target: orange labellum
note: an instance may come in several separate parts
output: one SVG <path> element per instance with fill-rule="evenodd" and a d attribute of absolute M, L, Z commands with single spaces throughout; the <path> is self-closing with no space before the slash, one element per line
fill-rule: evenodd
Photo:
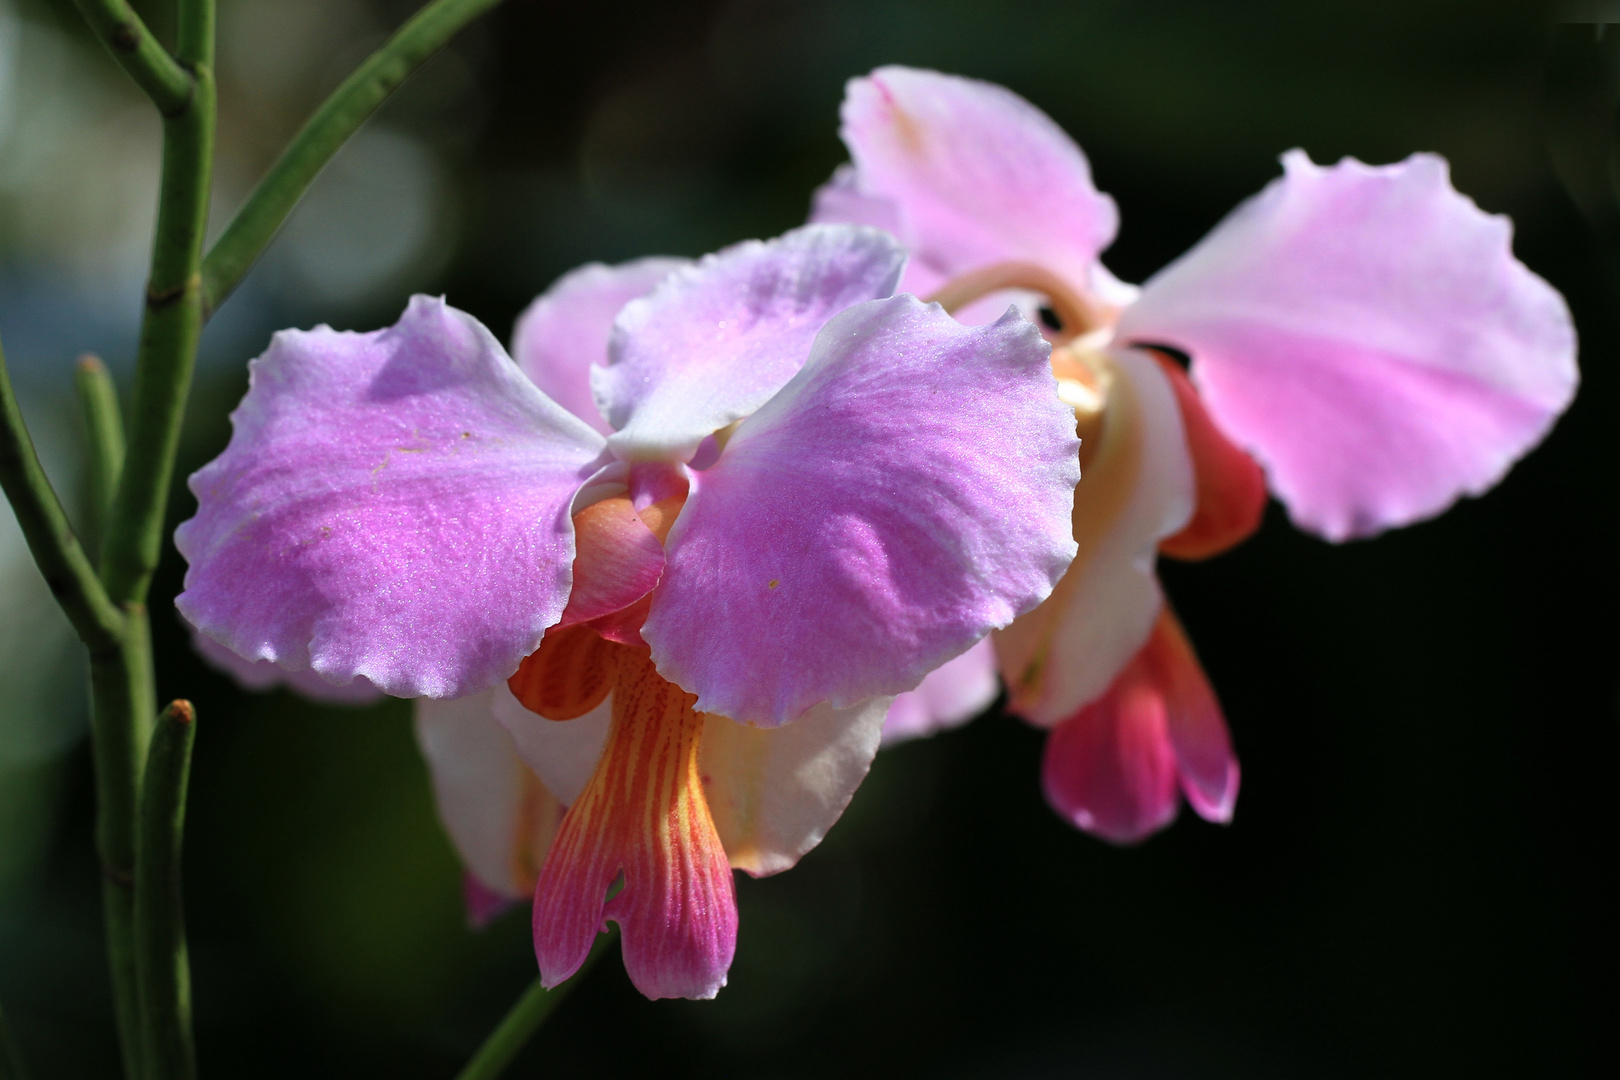
<path fill-rule="evenodd" d="M 539 649 L 524 660 L 517 671 L 507 682 L 512 693 L 529 710 L 551 720 L 569 720 L 584 715 L 602 702 L 611 688 L 622 647 L 606 641 L 591 626 L 576 624 L 571 626 L 553 628 L 547 632 Z"/>

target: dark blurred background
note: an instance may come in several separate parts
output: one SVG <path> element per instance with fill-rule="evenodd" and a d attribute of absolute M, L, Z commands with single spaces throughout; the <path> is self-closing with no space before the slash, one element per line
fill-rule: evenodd
<path fill-rule="evenodd" d="M 505 335 L 521 306 L 573 264 L 659 253 L 690 255 L 801 223 L 811 190 L 845 157 L 835 131 L 843 80 L 887 61 L 929 66 L 1003 82 L 1039 104 L 1080 140 L 1125 222 L 1105 261 L 1124 279 L 1142 281 L 1275 175 L 1282 150 L 1386 163 L 1423 148 L 1448 156 L 1458 188 L 1517 222 L 1517 254 L 1567 295 L 1581 333 L 1584 388 L 1549 440 L 1488 496 L 1381 540 L 1334 547 L 1294 532 L 1275 505 L 1259 536 L 1213 563 L 1165 568 L 1169 588 L 1223 697 L 1245 772 L 1237 821 L 1223 829 L 1191 817 L 1136 849 L 1117 850 L 1066 828 L 1043 805 L 1037 782 L 1042 735 L 1000 715 L 881 756 L 842 824 L 791 874 L 738 884 L 742 931 L 730 984 L 715 1003 L 647 1002 L 606 962 L 559 1009 L 510 1073 L 515 1077 L 1274 1077 L 1614 1075 L 1612 986 L 1616 744 L 1616 424 L 1620 220 L 1614 140 L 1620 65 L 1620 11 L 1475 1 L 1382 3 L 811 0 L 509 0 L 415 77 L 334 162 L 259 268 L 208 331 L 181 466 L 186 474 L 222 449 L 249 359 L 281 325 L 370 329 L 394 321 L 409 291 L 443 293 Z M 203 1075 L 450 1077 L 534 974 L 524 912 L 471 933 L 402 701 L 363 710 L 318 709 L 282 693 L 248 696 L 194 658 L 168 606 L 183 568 L 171 551 L 153 597 L 162 695 L 192 697 L 201 715 L 185 867 Z M 127 390 L 157 166 L 157 121 L 84 34 L 66 0 L 0 0 L 0 333 L 58 483 L 79 484 L 70 361 L 83 348 L 102 351 Z M 0 544 L 0 998 L 40 1079 L 112 1075 L 116 1058 L 101 939 L 80 659 L 30 570 L 8 515 Z M 312 106 L 416 4 L 380 0 L 221 0 L 219 226 Z M 161 30 L 166 4 L 138 4 Z"/>

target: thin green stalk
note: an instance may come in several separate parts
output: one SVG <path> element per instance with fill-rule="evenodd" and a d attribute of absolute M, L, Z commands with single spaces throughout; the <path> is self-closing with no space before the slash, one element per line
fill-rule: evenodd
<path fill-rule="evenodd" d="M 93 538 L 101 536 L 123 466 L 125 447 L 122 419 L 115 386 L 106 367 L 98 357 L 87 353 L 80 357 L 75 373 L 75 381 L 86 425 L 89 451 L 90 507 L 90 530 Z"/>
<path fill-rule="evenodd" d="M 192 1036 L 190 980 L 183 912 L 181 858 L 189 772 L 195 733 L 195 713 L 189 701 L 176 700 L 156 720 L 140 795 L 135 907 L 141 1014 L 143 1018 L 144 1080 L 193 1080 L 197 1072 Z"/>
<path fill-rule="evenodd" d="M 165 511 L 202 322 L 200 263 L 213 155 L 215 99 L 212 71 L 205 62 L 195 66 L 196 90 L 188 109 L 164 121 L 164 153 L 158 219 L 137 361 L 128 451 L 103 546 L 102 578 L 115 604 L 143 603 L 161 552 Z M 210 6 L 212 0 L 194 0 Z"/>
<path fill-rule="evenodd" d="M 166 52 L 125 0 L 76 0 L 77 5 L 96 36 L 132 78 L 146 93 L 164 116 L 174 115 L 184 110 L 190 100 L 193 84 L 190 74 Z"/>
<path fill-rule="evenodd" d="M 103 898 L 108 954 L 126 1077 L 142 1080 L 144 1058 L 138 958 L 136 832 L 139 780 L 151 728 L 155 691 L 145 597 L 161 548 L 163 519 L 201 324 L 201 258 L 213 157 L 215 98 L 212 73 L 213 0 L 180 0 L 178 59 L 168 58 L 122 0 L 78 0 L 93 29 L 157 105 L 164 118 L 164 148 L 158 214 L 137 363 L 128 448 L 102 538 L 101 586 L 123 623 L 120 635 L 83 636 L 91 654 L 92 740 L 97 786 L 97 841 L 104 873 Z"/>
<path fill-rule="evenodd" d="M 618 936 L 618 928 L 615 923 L 609 931 L 598 936 L 587 958 L 576 973 L 563 983 L 548 991 L 537 978 L 518 1000 L 459 1074 L 456 1080 L 496 1080 L 528 1042 L 540 1025 L 572 989 L 579 984 L 604 953 L 608 952 Z"/>
<path fill-rule="evenodd" d="M 28 1080 L 29 1076 L 19 1047 L 2 1008 L 0 1008 L 0 1080 Z"/>
<path fill-rule="evenodd" d="M 269 243 L 306 190 L 338 150 L 400 84 L 474 18 L 498 4 L 501 0 L 434 0 L 426 5 L 365 61 L 322 104 L 293 139 L 210 250 L 203 266 L 204 315 L 211 314 L 232 292 Z"/>
<path fill-rule="evenodd" d="M 124 631 L 125 619 L 109 598 L 72 529 L 65 512 L 40 463 L 11 385 L 3 351 L 0 347 L 0 486 L 10 501 L 22 531 L 42 575 L 80 637 L 92 649 L 114 648 Z"/>
<path fill-rule="evenodd" d="M 92 749 L 96 787 L 96 843 L 102 866 L 104 923 L 115 1010 L 127 1080 L 140 1078 L 142 1054 L 135 934 L 136 828 L 138 783 L 153 720 L 155 697 L 148 619 L 144 606 L 130 605 L 123 640 L 114 648 L 90 650 L 92 709 Z"/>

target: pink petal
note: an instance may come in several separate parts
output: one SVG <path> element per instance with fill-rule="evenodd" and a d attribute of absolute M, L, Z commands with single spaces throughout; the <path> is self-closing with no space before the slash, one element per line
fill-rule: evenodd
<path fill-rule="evenodd" d="M 1078 466 L 1073 413 L 1057 399 L 1046 344 L 1032 325 L 1012 313 L 990 327 L 964 328 L 938 308 L 904 295 L 854 306 L 828 324 L 795 380 L 738 428 L 714 467 L 701 474 L 665 545 L 668 563 L 642 632 L 662 675 L 699 696 L 697 709 L 764 726 L 786 723 L 824 700 L 837 709 L 914 688 L 926 674 L 1044 599 L 1074 554 L 1070 517 Z"/>
<path fill-rule="evenodd" d="M 469 925 L 475 930 L 482 929 L 515 905 L 517 900 L 494 891 L 483 885 L 478 878 L 469 872 L 464 872 L 462 880 L 463 890 L 463 901 Z"/>
<path fill-rule="evenodd" d="M 556 281 L 523 312 L 515 326 L 511 352 L 521 368 L 546 395 L 605 435 L 612 431 L 595 404 L 590 385 L 590 369 L 606 365 L 608 343 L 614 319 L 625 304 L 644 295 L 677 268 L 687 264 L 686 260 L 653 256 L 613 266 L 593 263 L 574 269 Z"/>
<path fill-rule="evenodd" d="M 889 65 L 847 84 L 841 133 L 855 165 L 854 192 L 869 199 L 887 199 L 899 208 L 899 235 L 917 260 L 945 277 L 1003 261 L 1027 261 L 1041 264 L 1080 287 L 1088 283 L 1097 254 L 1111 242 L 1118 224 L 1114 201 L 1095 190 L 1086 158 L 1068 135 L 1040 110 L 1002 86 L 929 71 Z M 836 199 L 817 207 L 835 214 L 842 205 Z"/>
<path fill-rule="evenodd" d="M 961 725 L 987 709 L 1001 691 L 992 639 L 986 638 L 959 656 L 929 673 L 915 690 L 898 695 L 889 708 L 883 729 L 882 741 L 885 747 Z"/>
<path fill-rule="evenodd" d="M 649 295 L 626 306 L 615 323 L 609 367 L 592 371 L 592 386 L 605 415 L 617 430 L 608 440 L 616 455 L 627 460 L 690 460 L 705 437 L 754 411 L 789 381 L 809 355 L 811 343 L 827 320 L 854 303 L 891 294 L 906 256 L 890 235 L 863 226 L 805 226 L 768 242 L 751 241 L 731 247 L 672 274 Z"/>
<path fill-rule="evenodd" d="M 191 646 L 210 666 L 230 676 L 241 686 L 251 691 L 266 691 L 283 686 L 308 699 L 326 704 L 360 706 L 371 705 L 386 696 L 365 678 L 357 677 L 345 686 L 334 685 L 312 670 L 288 671 L 269 661 L 249 661 L 191 628 Z"/>
<path fill-rule="evenodd" d="M 1274 490 L 1300 526 L 1334 540 L 1363 536 L 1438 514 L 1463 494 L 1481 494 L 1546 433 L 1576 388 L 1575 337 L 1561 295 L 1512 257 L 1508 219 L 1483 213 L 1451 187 L 1444 159 L 1420 153 L 1397 165 L 1372 168 L 1351 159 L 1323 169 L 1295 150 L 1284 157 L 1285 175 L 1228 217 L 1199 245 L 1150 281 L 1118 326 L 1121 338 L 1172 344 L 1193 355 L 1193 375 L 1214 418 L 1230 436 L 1264 463 Z"/>
<path fill-rule="evenodd" d="M 818 223 L 840 223 L 869 225 L 899 236 L 903 227 L 899 206 L 891 199 L 863 194 L 858 190 L 859 178 L 853 166 L 845 164 L 838 167 L 829 181 L 814 193 L 810 221 Z M 908 259 L 896 291 L 908 292 L 921 297 L 929 296 L 946 282 L 946 275 L 938 268 L 921 259 Z M 1006 303 L 991 312 L 989 319 L 958 319 L 974 325 L 993 320 L 1005 311 Z"/>
<path fill-rule="evenodd" d="M 820 842 L 845 809 L 877 754 L 888 698 L 875 698 L 851 710 L 835 710 L 823 704 L 793 723 L 775 728 L 754 727 L 713 715 L 705 717 L 699 760 L 706 799 L 731 866 L 758 877 L 785 871 Z"/>
<path fill-rule="evenodd" d="M 1106 694 L 1054 728 L 1045 747 L 1042 773 L 1045 793 L 1052 807 L 1074 826 L 1117 844 L 1137 843 L 1173 820 L 1178 810 L 1176 759 L 1168 735 L 1165 704 L 1147 664 L 1140 654 L 1122 672 Z"/>
<path fill-rule="evenodd" d="M 1195 810 L 1207 820 L 1224 823 L 1231 821 L 1240 784 L 1240 771 L 1219 702 L 1178 620 L 1166 607 L 1144 652 L 1165 707 L 1168 733 L 1176 758 L 1182 788 Z"/>
<path fill-rule="evenodd" d="M 561 614 L 569 591 L 573 550 L 569 504 L 602 448 L 602 437 L 537 391 L 479 322 L 437 300 L 417 296 L 393 328 L 369 333 L 282 331 L 252 367 L 249 392 L 233 416 L 234 436 L 224 454 L 190 478 L 199 512 L 177 530 L 176 543 L 190 565 L 178 606 L 194 626 L 248 660 L 272 660 L 291 671 L 312 668 L 336 684 L 362 676 L 394 696 L 459 697 L 509 676 Z"/>

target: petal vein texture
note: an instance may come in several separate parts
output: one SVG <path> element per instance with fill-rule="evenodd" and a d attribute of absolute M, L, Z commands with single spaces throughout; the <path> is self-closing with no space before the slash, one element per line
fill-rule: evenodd
<path fill-rule="evenodd" d="M 697 709 L 768 727 L 791 721 L 822 701 L 841 709 L 913 688 L 931 671 L 1045 598 L 1074 555 L 1070 518 L 1079 471 L 1073 412 L 1058 400 L 1045 344 L 1035 327 L 1012 312 L 990 327 L 962 327 L 936 306 L 903 295 L 855 306 L 826 325 L 806 366 L 782 392 L 740 425 L 716 465 L 700 477 L 666 543 L 667 565 L 642 632 L 662 675 L 699 696 Z"/>
<path fill-rule="evenodd" d="M 557 280 L 521 314 L 514 329 L 512 353 L 522 370 L 546 395 L 606 436 L 613 431 L 596 406 L 590 383 L 591 368 L 606 366 L 613 321 L 625 304 L 644 295 L 676 269 L 688 264 L 686 260 L 661 257 L 651 257 L 613 266 L 593 262 L 575 269 Z"/>
<path fill-rule="evenodd" d="M 1010 259 L 1042 263 L 1075 284 L 1088 283 L 1098 253 L 1110 244 L 1119 223 L 1114 200 L 1096 190 L 1086 158 L 1071 138 L 1048 116 L 1015 93 L 997 85 L 926 70 L 890 66 L 849 82 L 842 108 L 842 135 L 854 163 L 854 175 L 838 175 L 816 200 L 819 220 L 874 220 L 884 199 L 896 205 L 898 236 L 936 279 Z M 907 274 L 906 288 L 926 288 Z"/>
<path fill-rule="evenodd" d="M 461 697 L 510 676 L 563 611 L 570 587 L 573 540 L 569 503 L 604 446 L 599 435 L 535 389 L 480 322 L 437 299 L 417 296 L 395 327 L 368 333 L 282 331 L 250 368 L 250 390 L 233 416 L 234 434 L 225 452 L 189 480 L 199 511 L 176 532 L 177 545 L 190 564 L 178 607 L 198 629 L 248 660 L 270 660 L 291 671 L 312 668 L 340 685 L 360 676 L 395 696 Z"/>
<path fill-rule="evenodd" d="M 890 295 L 899 279 L 906 255 L 891 236 L 873 228 L 844 225 L 809 225 L 767 242 L 749 240 L 672 273 L 649 295 L 626 306 L 614 324 L 609 366 L 590 372 L 598 406 L 616 431 L 608 440 L 616 455 L 626 460 L 690 460 L 704 437 L 755 411 L 793 377 L 808 356 L 817 333 L 834 315 L 858 302 Z"/>

